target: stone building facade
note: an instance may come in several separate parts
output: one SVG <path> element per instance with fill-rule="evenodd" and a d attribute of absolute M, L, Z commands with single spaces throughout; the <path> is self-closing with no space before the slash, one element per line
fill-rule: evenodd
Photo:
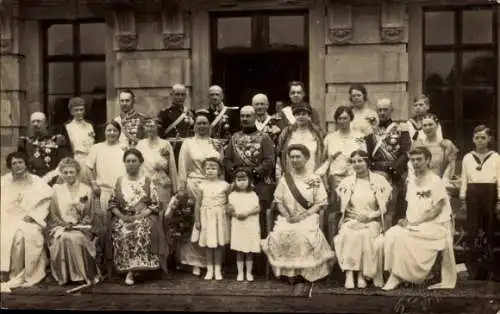
<path fill-rule="evenodd" d="M 139 111 L 151 114 L 168 105 L 171 86 L 179 82 L 189 87 L 189 105 L 193 108 L 207 107 L 207 90 L 210 84 L 219 84 L 226 89 L 226 101 L 233 105 L 249 104 L 252 92 L 267 92 L 273 102 L 286 100 L 288 80 L 301 80 L 305 82 L 309 101 L 321 114 L 323 124 L 331 122 L 335 107 L 348 101 L 347 88 L 352 83 L 366 84 L 372 104 L 379 96 L 393 99 L 396 119 L 407 119 L 410 114 L 412 98 L 423 91 L 431 95 L 433 110 L 442 118 L 445 134 L 456 141 L 461 148 L 468 148 L 470 130 L 474 124 L 488 123 L 499 136 L 499 94 L 500 6 L 493 0 L 351 0 L 68 0 L 2 0 L 0 6 L 0 80 L 1 116 L 0 121 L 2 156 L 13 149 L 16 137 L 26 131 L 30 112 L 37 110 L 46 112 L 52 125 L 59 124 L 68 118 L 67 99 L 73 95 L 82 95 L 91 106 L 89 119 L 98 125 L 118 115 L 117 92 L 128 88 L 135 92 Z"/>

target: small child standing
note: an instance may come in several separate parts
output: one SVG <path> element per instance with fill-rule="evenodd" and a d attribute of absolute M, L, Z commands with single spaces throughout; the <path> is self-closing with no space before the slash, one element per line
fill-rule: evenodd
<path fill-rule="evenodd" d="M 491 133 L 490 129 L 483 125 L 479 125 L 473 131 L 473 141 L 475 149 L 464 156 L 462 163 L 462 182 L 460 192 L 461 205 L 466 208 L 467 218 L 467 223 L 468 243 L 471 250 L 469 260 L 470 266 L 474 268 L 481 265 L 474 265 L 479 256 L 484 256 L 490 250 L 493 241 L 495 226 L 495 210 L 498 216 L 500 212 L 500 155 L 496 152 L 489 149 L 488 145 L 491 140 Z M 493 260 L 493 255 L 489 257 Z M 495 264 L 490 259 L 490 263 Z M 490 269 L 490 274 L 494 271 Z"/>
<path fill-rule="evenodd" d="M 233 184 L 232 191 L 228 197 L 228 215 L 232 217 L 231 226 L 231 249 L 237 252 L 236 258 L 237 260 L 237 281 L 242 281 L 245 279 L 244 272 L 244 267 L 246 264 L 246 281 L 253 281 L 254 279 L 252 272 L 253 266 L 253 253 L 261 253 L 261 246 L 259 218 L 260 206 L 257 194 L 253 191 L 250 173 L 243 169 L 237 169 L 234 174 L 235 180 Z"/>
<path fill-rule="evenodd" d="M 199 184 L 197 194 L 195 212 L 195 227 L 197 232 L 193 232 L 191 240 L 206 250 L 207 270 L 204 280 L 211 280 L 215 277 L 216 280 L 223 280 L 221 266 L 224 246 L 229 243 L 229 220 L 226 213 L 227 200 L 229 189 L 229 184 L 221 179 L 222 173 L 222 166 L 219 160 L 213 156 L 204 160 L 202 166 L 204 170 L 205 180 Z"/>

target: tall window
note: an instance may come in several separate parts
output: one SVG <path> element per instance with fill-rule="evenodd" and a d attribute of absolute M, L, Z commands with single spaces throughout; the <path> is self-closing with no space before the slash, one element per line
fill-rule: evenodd
<path fill-rule="evenodd" d="M 80 20 L 78 21 L 55 21 L 46 24 L 44 28 L 44 88 L 45 104 L 51 127 L 58 128 L 71 118 L 68 109 L 68 100 L 74 96 L 79 96 L 85 99 L 88 105 L 86 118 L 93 123 L 97 133 L 102 136 L 100 128 L 106 119 L 106 79 L 105 56 L 105 23 L 101 20 Z"/>
<path fill-rule="evenodd" d="M 494 6 L 482 6 L 478 7 L 461 7 L 430 9 L 425 12 L 424 19 L 424 41 L 423 50 L 424 78 L 424 89 L 430 96 L 433 110 L 441 120 L 445 137 L 452 139 L 464 151 L 472 148 L 471 139 L 472 129 L 479 124 L 487 124 L 495 132 L 498 127 L 496 119 L 498 113 L 497 104 L 498 55 L 497 46 L 497 15 Z"/>

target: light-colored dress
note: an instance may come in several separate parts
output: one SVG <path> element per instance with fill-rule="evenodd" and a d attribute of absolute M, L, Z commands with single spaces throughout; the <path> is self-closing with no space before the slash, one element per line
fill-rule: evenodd
<path fill-rule="evenodd" d="M 49 218 L 49 244 L 51 267 L 51 274 L 58 283 L 62 285 L 71 281 L 74 282 L 84 281 L 87 283 L 92 283 L 100 273 L 96 261 L 96 248 L 91 239 L 90 229 L 92 216 L 91 210 L 93 194 L 90 187 L 82 183 L 78 183 L 78 189 L 74 196 L 70 193 L 67 184 L 62 184 L 58 184 L 53 187 L 54 193 L 52 199 L 51 208 Z M 73 230 L 65 230 L 65 226 L 69 223 L 74 224 Z"/>
<path fill-rule="evenodd" d="M 444 251 L 441 269 L 442 281 L 440 285 L 443 288 L 453 288 L 456 283 L 456 268 L 453 250 L 453 233 L 451 219 L 452 210 L 443 180 L 433 173 L 428 173 L 421 186 L 416 185 L 413 178 L 408 181 L 406 198 L 408 205 L 406 217 L 409 223 L 405 228 L 397 225 L 386 231 L 384 243 L 384 264 L 385 270 L 389 271 L 403 280 L 409 282 L 419 283 L 425 280 L 436 260 L 439 251 Z M 440 201 L 444 201 L 444 205 L 439 215 L 431 221 L 421 222 L 425 215 Z"/>
<path fill-rule="evenodd" d="M 323 172 L 332 178 L 333 189 L 335 189 L 342 180 L 348 176 L 355 174 L 349 161 L 351 153 L 356 150 L 362 150 L 366 151 L 367 149 L 363 134 L 359 132 L 351 130 L 348 134 L 344 134 L 337 130 L 329 134 L 325 137 L 324 142 L 326 156 L 333 156 L 338 153 L 340 153 L 332 162 L 326 161 L 320 168 L 325 168 Z"/>
<path fill-rule="evenodd" d="M 199 184 L 198 189 L 199 197 L 201 197 L 200 217 L 201 227 L 200 232 L 193 232 L 191 240 L 193 242 L 197 242 L 200 247 L 205 247 L 214 248 L 228 244 L 230 239 L 230 232 L 229 219 L 226 213 L 227 199 L 229 184 L 226 182 L 221 180 L 215 181 L 209 181 L 207 180 Z"/>
<path fill-rule="evenodd" d="M 289 223 L 286 218 L 280 215 L 277 219 L 272 232 L 261 242 L 263 252 L 266 254 L 276 276 L 285 276 L 290 277 L 301 276 L 305 279 L 312 282 L 323 278 L 329 274 L 333 265 L 335 255 L 319 226 L 319 214 L 313 214 L 308 216 L 303 220 L 297 223 Z M 327 201 L 327 195 L 323 184 L 318 176 L 312 174 L 304 176 L 292 175 L 298 190 L 309 203 L 314 205 L 325 205 Z M 274 194 L 276 203 L 283 205 L 290 214 L 297 215 L 306 211 L 294 197 L 284 177 L 282 177 L 279 182 Z"/>
<path fill-rule="evenodd" d="M 113 215 L 111 222 L 111 235 L 113 246 L 113 260 L 118 272 L 153 270 L 160 268 L 160 259 L 159 255 L 155 254 L 152 242 L 152 238 L 155 222 L 160 208 L 158 198 L 149 178 L 143 176 L 135 180 L 130 180 L 126 175 L 118 179 L 115 189 L 109 203 L 110 210 L 116 208 L 124 215 L 130 216 L 137 215 L 146 208 L 152 211 L 152 214 L 146 217 L 138 219 L 132 222 L 126 222 Z"/>
<path fill-rule="evenodd" d="M 248 253 L 259 253 L 261 250 L 261 246 L 259 214 L 249 216 L 243 220 L 240 220 L 234 217 L 231 220 L 231 249 L 239 252 Z M 259 200 L 257 195 L 254 191 L 246 192 L 232 191 L 228 197 L 228 203 L 235 209 L 235 213 L 240 214 L 247 214 L 253 211 L 257 208 L 260 208 Z"/>
<path fill-rule="evenodd" d="M 42 231 L 46 224 L 45 220 L 47 216 L 52 194 L 52 190 L 40 177 L 27 173 L 23 179 L 14 180 L 12 174 L 8 173 L 1 178 L 1 204 L 0 208 L 1 230 L 1 260 L 0 271 L 9 273 L 10 280 L 2 285 L 2 289 L 15 288 L 21 286 L 32 286 L 41 281 L 46 275 L 46 268 L 48 261 L 44 248 L 44 237 Z M 36 223 L 28 223 L 22 219 L 27 216 L 32 217 Z"/>
<path fill-rule="evenodd" d="M 178 181 L 177 174 L 177 170 L 174 153 L 171 144 L 166 140 L 159 138 L 152 140 L 148 138 L 139 141 L 136 147 L 143 154 L 144 160 L 141 169 L 146 177 L 150 177 L 157 191 L 160 202 L 166 207 L 170 200 L 171 196 L 177 192 L 177 187 Z"/>
<path fill-rule="evenodd" d="M 123 161 L 123 155 L 126 147 L 119 143 L 111 145 L 107 141 L 95 144 L 91 149 L 89 155 L 87 158 L 87 167 L 96 172 L 96 184 L 101 188 L 100 203 L 100 208 L 93 208 L 98 218 L 97 224 L 105 226 L 106 222 L 102 216 L 104 216 L 108 207 L 108 203 L 117 180 L 121 176 L 125 175 L 125 167 Z"/>
<path fill-rule="evenodd" d="M 368 107 L 368 104 L 365 105 L 361 110 L 353 109 L 354 118 L 351 122 L 351 129 L 357 132 L 361 133 L 365 136 L 373 132 L 373 125 L 378 125 L 378 114 L 372 109 Z M 369 120 L 371 119 L 374 121 L 372 126 Z"/>
<path fill-rule="evenodd" d="M 95 133 L 94 129 L 92 125 L 86 121 L 81 121 L 73 120 L 66 124 L 65 127 L 68 137 L 70 143 L 73 151 L 73 156 L 75 160 L 79 162 L 84 172 L 86 169 L 86 160 L 91 148 L 95 142 Z"/>
<path fill-rule="evenodd" d="M 202 138 L 195 136 L 184 140 L 180 149 L 178 164 L 178 188 L 185 187 L 191 199 L 196 199 L 196 193 L 199 184 L 205 180 L 203 173 L 202 164 L 205 159 L 211 157 L 221 158 L 220 148 L 217 145 L 217 140 L 210 138 Z M 206 267 L 206 262 L 204 250 L 199 247 L 197 243 L 192 243 L 189 236 L 178 242 L 177 257 L 182 264 L 199 267 Z M 193 225 L 194 232 L 194 217 L 192 217 Z"/>
<path fill-rule="evenodd" d="M 357 179 L 355 175 L 348 177 L 341 182 L 337 189 L 337 193 L 340 197 L 342 218 L 340 224 L 340 229 L 339 234 L 335 237 L 333 242 L 341 269 L 345 271 L 361 271 L 366 278 L 374 278 L 377 274 L 380 275 L 378 284 L 382 285 L 382 262 L 377 253 L 377 246 L 381 239 L 379 237 L 384 227 L 384 216 L 392 190 L 391 186 L 384 177 L 375 173 L 370 173 L 368 179 Z M 369 222 L 361 222 L 356 219 L 356 215 L 374 216 L 374 212 L 378 212 L 381 215 Z"/>

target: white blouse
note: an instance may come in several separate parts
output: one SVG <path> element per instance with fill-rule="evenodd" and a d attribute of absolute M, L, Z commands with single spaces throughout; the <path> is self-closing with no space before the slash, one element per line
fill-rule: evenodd
<path fill-rule="evenodd" d="M 324 144 L 327 156 L 332 156 L 340 151 L 340 154 L 331 164 L 329 168 L 329 174 L 336 175 L 345 175 L 352 174 L 352 170 L 349 162 L 350 154 L 356 150 L 362 150 L 367 151 L 366 143 L 363 134 L 356 131 L 352 131 L 346 136 L 339 132 L 341 131 L 336 131 L 327 135 L 324 140 Z"/>
<path fill-rule="evenodd" d="M 95 134 L 93 126 L 89 123 L 85 121 L 80 121 L 72 120 L 71 122 L 65 125 L 69 138 L 74 153 L 79 153 L 88 154 L 95 140 Z"/>
<path fill-rule="evenodd" d="M 95 170 L 97 176 L 96 178 L 96 182 L 100 187 L 114 188 L 116 181 L 120 176 L 125 175 L 125 168 L 123 160 L 124 151 L 126 147 L 119 143 L 110 146 L 106 141 L 93 145 L 87 158 L 87 165 L 90 169 Z"/>
<path fill-rule="evenodd" d="M 500 155 L 496 152 L 493 151 L 489 153 L 488 158 L 481 159 L 475 152 L 470 152 L 464 156 L 462 163 L 462 176 L 461 174 L 462 182 L 460 192 L 460 197 L 465 199 L 467 188 L 467 184 L 472 183 L 489 183 L 496 184 L 498 199 L 500 199 Z M 474 157 L 476 157 L 480 162 L 478 163 Z"/>

